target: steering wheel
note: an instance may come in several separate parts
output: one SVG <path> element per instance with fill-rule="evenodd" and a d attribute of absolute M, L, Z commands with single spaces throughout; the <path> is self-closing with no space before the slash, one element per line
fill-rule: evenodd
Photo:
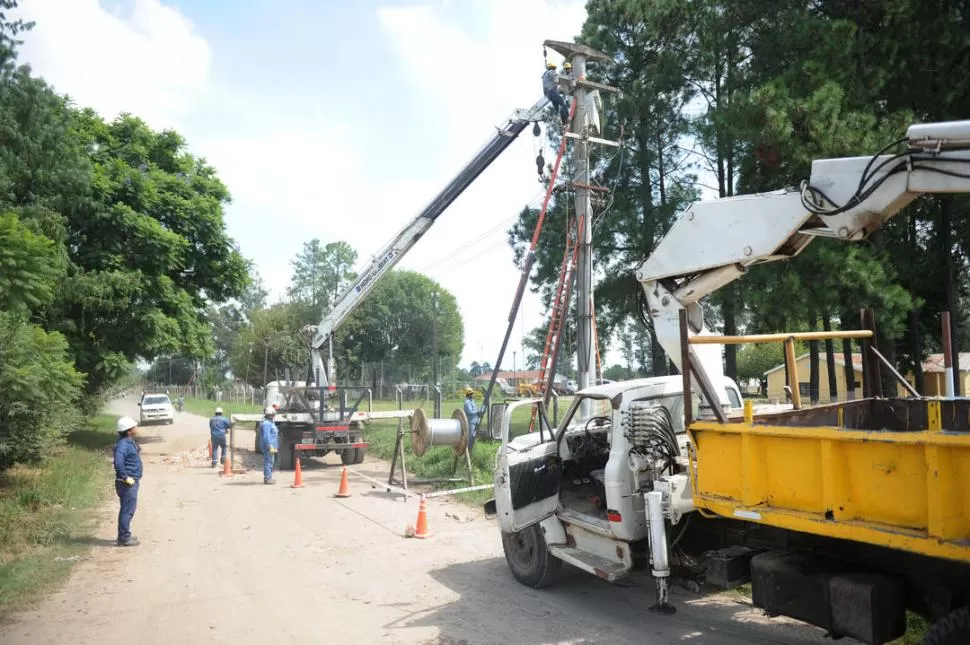
<path fill-rule="evenodd" d="M 585 424 L 584 429 L 585 434 L 592 444 L 595 440 L 590 431 L 590 426 L 593 422 L 597 422 L 596 425 L 601 426 L 607 425 L 611 421 L 609 417 L 601 416 L 591 417 Z"/>

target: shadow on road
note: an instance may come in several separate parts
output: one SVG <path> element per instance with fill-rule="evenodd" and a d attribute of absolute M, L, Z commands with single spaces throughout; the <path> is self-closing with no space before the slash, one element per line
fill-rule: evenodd
<path fill-rule="evenodd" d="M 69 543 L 73 544 L 100 547 L 116 547 L 116 541 L 112 539 L 108 539 L 89 536 L 77 536 L 69 539 Z"/>
<path fill-rule="evenodd" d="M 653 614 L 648 609 L 654 602 L 654 587 L 649 578 L 634 586 L 611 585 L 575 568 L 565 567 L 559 581 L 549 589 L 535 590 L 524 586 L 514 580 L 503 557 L 449 565 L 430 572 L 431 577 L 461 596 L 460 600 L 429 609 L 420 609 L 386 625 L 387 629 L 421 626 L 436 626 L 441 632 L 440 645 L 455 643 L 503 643 L 507 645 L 528 645 L 566 641 L 572 644 L 613 643 L 639 643 L 661 645 L 686 642 L 702 645 L 718 645 L 748 643 L 799 645 L 824 642 L 820 632 L 809 627 L 787 623 L 760 623 L 747 604 L 678 593 L 671 596 L 678 612 L 670 617 Z M 582 629 L 557 634 L 557 624 L 575 625 L 578 616 L 588 617 Z M 505 616 L 508 620 L 496 621 L 496 616 Z"/>

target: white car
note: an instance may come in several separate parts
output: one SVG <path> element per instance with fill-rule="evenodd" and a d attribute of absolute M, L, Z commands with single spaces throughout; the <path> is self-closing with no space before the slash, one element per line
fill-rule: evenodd
<path fill-rule="evenodd" d="M 141 407 L 139 425 L 145 425 L 149 423 L 161 423 L 172 424 L 174 421 L 174 408 L 168 395 L 164 394 L 146 394 L 138 405 Z"/>

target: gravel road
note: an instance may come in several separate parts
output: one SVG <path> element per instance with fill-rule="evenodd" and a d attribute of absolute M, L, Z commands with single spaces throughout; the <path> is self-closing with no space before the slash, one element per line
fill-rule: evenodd
<path fill-rule="evenodd" d="M 646 610 L 653 601 L 653 586 L 646 576 L 627 586 L 614 586 L 574 569 L 554 588 L 536 592 L 515 582 L 505 564 L 497 528 L 477 510 L 440 497 L 429 501 L 430 540 L 405 539 L 402 533 L 417 517 L 417 501 L 403 501 L 352 475 L 350 499 L 334 499 L 340 476 L 339 459 L 311 460 L 304 468 L 305 489 L 291 489 L 292 473 L 279 473 L 277 486 L 264 486 L 252 449 L 253 435 L 249 428 L 238 429 L 237 450 L 249 472 L 224 479 L 208 467 L 205 450 L 208 433 L 205 418 L 182 412 L 174 425 L 143 428 L 141 441 L 146 469 L 132 531 L 143 541 L 138 548 L 114 548 L 117 500 L 113 497 L 102 511 L 104 519 L 94 538 L 91 557 L 79 563 L 67 585 L 0 632 L 0 642 L 7 644 L 139 645 L 185 643 L 393 643 L 430 645 L 659 644 L 731 645 L 744 643 L 802 644 L 827 643 L 819 630 L 780 619 L 769 621 L 736 595 L 699 597 L 678 591 L 672 596 L 680 611 L 673 617 L 657 617 Z M 371 460 L 354 468 L 375 478 L 386 477 L 387 463 Z M 114 413 L 137 413 L 134 399 L 113 403 Z"/>

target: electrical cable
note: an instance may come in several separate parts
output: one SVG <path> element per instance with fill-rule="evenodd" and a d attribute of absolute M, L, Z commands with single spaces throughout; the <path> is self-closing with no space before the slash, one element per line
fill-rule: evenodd
<path fill-rule="evenodd" d="M 807 181 L 802 182 L 800 198 L 803 207 L 811 213 L 821 216 L 833 216 L 850 210 L 865 202 L 884 183 L 892 176 L 901 172 L 920 170 L 961 178 L 970 178 L 970 175 L 917 163 L 920 162 L 937 162 L 940 158 L 933 155 L 921 154 L 916 150 L 912 149 L 893 155 L 873 166 L 877 159 L 886 151 L 908 140 L 900 139 L 890 144 L 871 157 L 864 169 L 857 189 L 842 205 L 838 205 L 820 189 L 810 185 Z M 946 161 L 956 163 L 970 163 L 970 159 L 947 159 Z M 883 175 L 874 179 L 877 173 L 883 171 Z M 824 207 L 825 203 L 829 203 L 832 207 Z M 957 148 L 964 151 L 969 148 Z"/>

